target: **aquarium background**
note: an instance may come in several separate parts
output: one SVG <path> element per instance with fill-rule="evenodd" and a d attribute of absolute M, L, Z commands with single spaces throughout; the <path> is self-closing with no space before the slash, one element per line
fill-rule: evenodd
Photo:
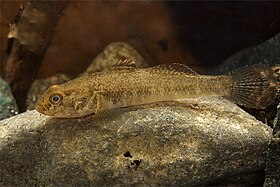
<path fill-rule="evenodd" d="M 98 127 L 90 118 L 63 120 L 51 120 L 33 110 L 36 102 L 49 86 L 63 83 L 80 76 L 108 69 L 122 56 L 135 58 L 137 66 L 145 67 L 168 63 L 178 63 L 185 64 L 201 74 L 220 74 L 244 66 L 252 65 L 256 63 L 265 63 L 279 70 L 280 56 L 280 2 L 274 1 L 237 2 L 149 1 L 47 1 L 31 1 L 38 11 L 25 11 L 29 1 L 5 1 L 0 1 L 1 15 L 1 38 L 0 119 L 10 118 L 0 122 L 0 185 L 64 185 L 113 184 L 114 180 L 121 184 L 161 184 L 166 185 L 189 184 L 262 186 L 265 179 L 264 169 L 267 147 L 272 135 L 272 128 L 279 120 L 274 121 L 279 98 L 268 109 L 258 110 L 243 107 L 244 111 L 227 100 L 207 99 L 190 100 L 187 106 L 176 103 L 161 108 L 159 103 L 145 109 L 141 107 L 123 114 L 113 128 L 110 121 Z M 277 142 L 270 147 L 269 168 L 266 182 L 268 186 L 278 172 L 274 170 L 279 162 L 278 155 L 279 146 Z M 192 160 L 186 156 L 192 157 L 198 153 L 195 162 L 200 170 L 200 175 L 188 175 L 193 171 Z M 161 169 L 168 174 L 161 180 L 151 176 Z M 120 169 L 118 174 L 112 172 L 111 163 L 115 163 Z M 210 156 L 206 163 L 199 161 L 205 156 L 204 151 Z M 117 128 L 125 129 L 119 137 L 115 137 Z M 158 179 L 155 183 L 145 182 L 145 179 Z M 241 130 L 231 121 L 240 122 Z M 195 121 L 202 116 L 206 117 L 204 121 Z M 162 159 L 157 160 L 158 153 L 162 153 Z M 214 169 L 205 172 L 207 165 Z M 280 131 L 274 127 L 274 135 Z M 151 173 L 148 167 L 156 168 Z M 121 142 L 115 151 L 117 141 Z M 224 153 L 228 153 L 225 157 L 221 157 Z"/>
<path fill-rule="evenodd" d="M 95 56 L 107 45 L 112 42 L 121 41 L 129 43 L 139 51 L 152 65 L 157 64 L 171 62 L 185 63 L 195 68 L 204 70 L 215 68 L 234 53 L 242 49 L 254 46 L 277 34 L 280 30 L 279 11 L 280 3 L 278 2 L 198 2 L 152 2 L 148 1 L 136 2 L 127 1 L 117 2 L 78 1 L 70 2 L 59 21 L 58 25 L 54 32 L 53 38 L 38 72 L 38 78 L 43 78 L 58 73 L 64 73 L 75 76 L 85 70 Z M 12 23 L 18 12 L 20 5 L 24 5 L 26 1 L 1 1 L 1 68 L 5 67 L 5 59 L 7 56 L 9 24 Z"/>

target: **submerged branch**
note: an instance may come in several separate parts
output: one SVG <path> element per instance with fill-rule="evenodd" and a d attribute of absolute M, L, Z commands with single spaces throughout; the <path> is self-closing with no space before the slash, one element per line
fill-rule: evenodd
<path fill-rule="evenodd" d="M 65 8 L 67 7 L 68 1 L 29 1 L 24 9 L 20 14 L 15 23 L 11 25 L 11 29 L 8 37 L 13 40 L 11 49 L 7 59 L 4 71 L 4 78 L 8 83 L 11 86 L 12 92 L 17 102 L 20 111 L 24 111 L 26 107 L 25 102 L 29 88 L 36 77 L 39 68 L 51 40 L 57 24 L 61 15 L 62 15 Z"/>

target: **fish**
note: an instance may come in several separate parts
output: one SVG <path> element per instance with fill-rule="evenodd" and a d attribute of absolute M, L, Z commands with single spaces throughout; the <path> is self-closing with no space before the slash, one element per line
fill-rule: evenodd
<path fill-rule="evenodd" d="M 240 105 L 252 108 L 262 109 L 272 104 L 277 96 L 278 90 L 278 84 L 274 73 L 269 66 L 262 64 L 244 67 L 222 75 L 200 75 L 185 65 L 176 63 L 158 65 L 153 67 L 145 68 L 137 68 L 135 61 L 128 59 L 121 59 L 113 66 L 107 70 L 82 76 L 59 85 L 54 85 L 48 88 L 35 105 L 35 109 L 42 114 L 56 118 L 77 118 L 90 115 L 97 116 L 109 110 L 164 101 L 168 101 L 205 96 L 222 96 Z"/>

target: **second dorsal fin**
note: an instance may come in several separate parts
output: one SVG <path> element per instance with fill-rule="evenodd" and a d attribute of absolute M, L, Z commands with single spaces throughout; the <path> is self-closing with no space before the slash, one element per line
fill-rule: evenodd
<path fill-rule="evenodd" d="M 136 67 L 136 65 L 135 61 L 131 60 L 133 59 L 121 58 L 116 64 L 112 66 L 109 70 L 124 69 L 132 69 Z"/>
<path fill-rule="evenodd" d="M 164 70 L 170 72 L 179 72 L 191 75 L 197 75 L 199 74 L 187 66 L 182 64 L 176 63 L 171 63 L 169 64 L 163 64 L 150 68 L 152 70 Z"/>

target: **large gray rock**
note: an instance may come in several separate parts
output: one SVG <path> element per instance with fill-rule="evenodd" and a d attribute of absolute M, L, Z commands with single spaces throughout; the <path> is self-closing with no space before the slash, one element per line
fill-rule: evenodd
<path fill-rule="evenodd" d="M 42 115 L 35 111 L 31 111 L 0 121 L 0 184 L 12 186 L 17 185 L 27 186 L 36 185 L 117 185 L 125 184 L 130 185 L 134 184 L 149 185 L 199 185 L 210 184 L 217 181 L 240 176 L 249 175 L 264 168 L 267 146 L 271 138 L 272 130 L 245 112 L 234 104 L 222 98 L 206 98 L 190 99 L 179 102 L 166 102 L 140 106 L 120 110 L 109 119 L 97 122 L 90 116 L 79 119 L 55 119 Z"/>

